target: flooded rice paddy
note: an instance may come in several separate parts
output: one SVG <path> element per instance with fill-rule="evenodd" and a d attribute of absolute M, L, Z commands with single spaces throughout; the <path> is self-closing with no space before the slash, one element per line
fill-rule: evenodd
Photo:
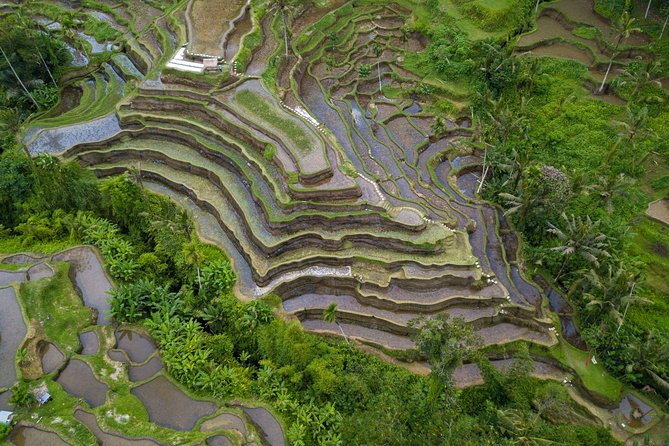
<path fill-rule="evenodd" d="M 107 384 L 100 381 L 96 378 L 90 366 L 82 360 L 72 359 L 60 374 L 56 382 L 62 386 L 65 391 L 85 401 L 90 407 L 95 408 L 105 403 L 108 388 Z"/>
<path fill-rule="evenodd" d="M 161 426 L 176 430 L 192 430 L 199 419 L 212 413 L 218 408 L 214 403 L 207 401 L 199 401 L 190 398 L 164 376 L 159 376 L 150 381 L 132 389 L 132 393 L 140 399 L 148 411 L 150 421 Z"/>

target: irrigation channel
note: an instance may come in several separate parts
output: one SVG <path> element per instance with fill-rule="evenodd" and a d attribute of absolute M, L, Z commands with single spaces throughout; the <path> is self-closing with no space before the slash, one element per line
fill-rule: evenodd
<path fill-rule="evenodd" d="M 528 279 L 518 256 L 518 237 L 499 208 L 478 198 L 484 154 L 466 145 L 474 130 L 468 115 L 454 116 L 438 136 L 433 131 L 434 116 L 420 94 L 396 94 L 418 89 L 422 79 L 405 68 L 402 54 L 426 49 L 425 36 L 401 30 L 411 12 L 394 3 L 356 5 L 336 0 L 329 9 L 307 8 L 295 12 L 289 58 L 281 57 L 279 24 L 269 16 L 258 18 L 249 3 L 237 0 L 210 14 L 195 0 L 171 12 L 157 10 L 154 2 L 134 1 L 147 11 L 144 15 L 122 3 L 111 15 L 87 5 L 86 13 L 106 22 L 124 36 L 124 42 L 88 42 L 87 51 L 75 60 L 85 65 L 96 51 L 114 53 L 96 69 L 70 79 L 59 106 L 29 124 L 22 139 L 31 156 L 47 152 L 90 168 L 101 178 L 134 170 L 149 190 L 169 197 L 189 211 L 203 240 L 219 245 L 228 253 L 238 278 L 234 292 L 242 299 L 255 299 L 273 293 L 280 297 L 285 315 L 298 319 L 306 330 L 339 337 L 340 327 L 324 321 L 323 312 L 334 302 L 341 329 L 362 348 L 376 352 L 412 349 L 412 318 L 445 312 L 468 321 L 488 346 L 524 341 L 548 348 L 569 344 L 571 348 L 584 348 L 566 301 L 541 278 Z M 55 265 L 67 262 L 71 281 L 86 306 L 92 309 L 91 326 L 79 333 L 80 351 L 68 352 L 46 339 L 39 347 L 43 372 L 54 375 L 61 388 L 83 402 L 74 416 L 102 443 L 116 437 L 118 444 L 155 444 L 151 438 L 126 438 L 99 422 L 92 409 L 109 403 L 113 377 L 97 374 L 95 357 L 116 365 L 130 383 L 131 397 L 140 401 L 152 424 L 175 431 L 212 432 L 206 444 L 225 444 L 231 438 L 247 438 L 255 432 L 272 445 L 285 444 L 281 425 L 267 409 L 253 407 L 221 408 L 212 402 L 191 398 L 168 378 L 153 341 L 141 332 L 109 326 L 107 292 L 113 286 L 95 249 L 79 247 L 49 257 L 9 256 L 1 262 L 23 265 L 19 271 L 0 271 L 0 356 L 13 359 L 28 330 L 16 296 L 17 282 L 47 280 Z M 542 6 L 537 30 L 520 37 L 518 48 L 529 55 L 567 57 L 587 66 L 594 82 L 608 57 L 602 36 L 589 40 L 572 34 L 574 19 L 607 30 L 611 26 L 593 11 L 591 1 L 559 0 Z M 573 392 L 602 423 L 627 424 L 641 430 L 653 424 L 655 416 L 635 394 L 625 394 L 621 402 L 602 407 L 588 392 L 575 371 L 548 358 L 535 357 L 535 377 L 574 383 Z M 188 75 L 163 67 L 187 41 L 186 51 L 197 57 L 218 56 L 224 75 Z M 12 437 L 15 444 L 28 444 L 20 438 L 42 438 L 57 444 L 56 434 L 25 424 Z M 458 387 L 481 384 L 478 367 L 468 363 L 454 373 Z M 635 57 L 646 36 L 634 34 L 614 65 L 616 70 Z M 13 361 L 1 361 L 0 386 L 10 387 L 17 377 Z M 356 67 L 369 64 L 371 75 L 361 78 Z M 494 358 L 494 366 L 508 368 L 509 358 Z M 0 394 L 0 409 L 7 406 L 8 391 Z M 275 79 L 271 86 L 262 75 L 269 69 Z"/>

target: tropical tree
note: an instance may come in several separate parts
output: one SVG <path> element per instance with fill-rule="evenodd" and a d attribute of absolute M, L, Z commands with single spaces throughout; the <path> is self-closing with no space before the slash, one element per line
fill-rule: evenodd
<path fill-rule="evenodd" d="M 638 102 L 647 102 L 652 99 L 658 102 L 662 99 L 658 97 L 645 97 L 641 94 L 648 86 L 653 85 L 658 88 L 662 88 L 662 83 L 654 78 L 659 74 L 660 63 L 653 60 L 649 60 L 633 69 L 627 68 L 620 71 L 620 75 L 616 78 L 616 82 L 622 86 L 631 86 L 632 90 L 630 96 L 631 101 Z"/>
<path fill-rule="evenodd" d="M 497 410 L 497 416 L 502 432 L 510 438 L 510 444 L 514 445 L 531 446 L 536 446 L 558 444 L 550 440 L 543 438 L 536 432 L 536 428 L 541 420 L 539 412 L 527 412 L 511 408 L 503 410 Z"/>
<path fill-rule="evenodd" d="M 583 278 L 579 282 L 585 290 L 581 295 L 587 307 L 597 307 L 605 312 L 614 321 L 618 324 L 618 331 L 623 324 L 629 306 L 635 304 L 648 304 L 652 302 L 635 294 L 636 285 L 640 278 L 639 274 L 626 269 L 624 265 L 622 263 L 615 265 L 609 265 L 602 271 L 591 269 L 584 273 Z M 597 311 L 595 315 L 600 316 L 602 311 Z"/>
<path fill-rule="evenodd" d="M 25 93 L 35 106 L 37 108 L 39 108 L 39 105 L 30 92 L 22 80 L 17 73 L 12 63 L 5 52 L 2 46 L 0 46 L 0 50 L 8 66 L 19 84 Z"/>
<path fill-rule="evenodd" d="M 379 93 L 381 93 L 382 89 L 381 79 L 380 62 L 380 56 L 381 56 L 383 52 L 383 48 L 382 47 L 378 42 L 374 41 L 372 45 L 372 51 L 374 54 L 377 60 L 377 68 L 379 87 Z"/>
<path fill-rule="evenodd" d="M 609 75 L 612 64 L 615 58 L 618 54 L 618 50 L 621 43 L 625 40 L 634 32 L 640 31 L 640 28 L 636 27 L 635 24 L 636 19 L 631 16 L 630 12 L 626 9 L 614 24 L 613 29 L 617 37 L 607 69 L 598 92 L 602 93 Z"/>
<path fill-rule="evenodd" d="M 358 73 L 359 77 L 364 78 L 362 79 L 369 77 L 372 71 L 371 66 L 368 64 L 363 64 L 358 67 Z"/>
<path fill-rule="evenodd" d="M 205 258 L 203 253 L 200 250 L 200 245 L 195 242 L 191 242 L 183 245 L 183 257 L 186 264 L 191 266 L 196 269 L 197 273 L 198 287 L 201 291 L 202 287 L 201 273 L 200 270 Z"/>
<path fill-rule="evenodd" d="M 342 335 L 346 341 L 350 348 L 350 343 L 347 336 L 344 331 L 339 322 L 337 318 L 337 305 L 334 301 L 323 311 L 323 318 L 325 322 L 331 323 L 335 323 L 338 327 Z"/>
<path fill-rule="evenodd" d="M 609 173 L 598 177 L 596 183 L 586 187 L 586 191 L 591 191 L 597 193 L 605 204 L 606 209 L 608 214 L 611 215 L 614 209 L 613 201 L 615 197 L 625 195 L 630 187 L 635 183 L 634 179 L 627 176 L 623 173 L 615 175 L 611 172 Z"/>
<path fill-rule="evenodd" d="M 573 256 L 578 256 L 597 267 L 600 265 L 600 257 L 611 257 L 607 250 L 609 246 L 606 235 L 600 232 L 596 232 L 600 224 L 600 221 L 593 222 L 589 216 L 584 219 L 580 216 L 577 217 L 572 214 L 570 218 L 564 212 L 561 215 L 565 227 L 561 228 L 548 221 L 548 232 L 556 237 L 561 245 L 551 248 L 562 256 L 563 260 L 555 279 L 557 281 L 561 278 L 568 262 Z"/>
<path fill-rule="evenodd" d="M 295 10 L 296 7 L 295 0 L 271 0 L 270 9 L 281 13 L 281 16 L 284 33 L 285 57 L 288 58 L 289 56 L 288 51 L 289 47 L 288 42 L 288 29 L 286 19 L 286 15 L 291 16 Z"/>
<path fill-rule="evenodd" d="M 411 320 L 409 325 L 418 332 L 412 337 L 418 350 L 427 357 L 432 369 L 431 375 L 440 388 L 452 386 L 452 372 L 465 361 L 473 359 L 483 344 L 481 339 L 465 321 L 461 316 L 450 320 L 448 313 L 440 313 L 436 317 L 428 319 L 423 317 Z"/>

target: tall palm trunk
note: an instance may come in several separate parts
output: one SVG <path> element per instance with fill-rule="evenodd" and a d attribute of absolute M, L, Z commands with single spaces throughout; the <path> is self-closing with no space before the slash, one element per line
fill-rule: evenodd
<path fill-rule="evenodd" d="M 0 51 L 8 64 L 15 77 L 20 84 L 22 88 L 31 100 L 36 107 L 39 108 L 39 105 L 29 91 L 25 85 L 16 72 L 12 64 L 8 58 L 2 47 L 0 47 Z"/>
<path fill-rule="evenodd" d="M 647 6 L 647 7 L 645 11 L 644 19 L 646 19 L 648 16 L 652 1 L 653 0 L 649 0 Z"/>
<path fill-rule="evenodd" d="M 538 11 L 539 5 L 541 0 L 537 0 L 535 7 L 535 15 Z"/>
<path fill-rule="evenodd" d="M 285 12 L 283 8 L 282 8 L 281 12 L 284 31 L 285 54 L 286 59 L 289 57 L 288 52 L 288 48 L 287 29 L 287 25 L 285 19 Z"/>
<path fill-rule="evenodd" d="M 47 64 L 42 55 L 42 54 L 38 47 L 37 50 L 42 63 L 46 69 L 55 87 L 58 88 L 57 82 L 55 80 L 50 69 Z"/>
<path fill-rule="evenodd" d="M 669 14 L 667 14 L 660 34 L 659 39 L 662 39 L 663 35 L 667 25 L 667 23 L 669 20 Z"/>
<path fill-rule="evenodd" d="M 616 57 L 619 46 L 621 43 L 623 38 L 622 34 L 618 39 L 609 62 L 606 72 L 599 89 L 598 88 L 598 93 L 602 93 L 604 89 L 605 85 L 611 69 L 614 58 Z"/>
<path fill-rule="evenodd" d="M 349 347 L 351 346 L 351 345 L 348 338 L 343 329 L 338 321 L 335 321 L 335 322 L 339 329 L 341 333 Z"/>
<path fill-rule="evenodd" d="M 381 78 L 380 65 L 380 61 L 377 57 L 377 67 L 379 86 L 379 94 L 381 97 L 382 87 Z"/>

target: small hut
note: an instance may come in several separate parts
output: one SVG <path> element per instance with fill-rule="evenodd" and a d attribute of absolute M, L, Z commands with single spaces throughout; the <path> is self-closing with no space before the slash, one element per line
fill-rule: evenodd
<path fill-rule="evenodd" d="M 41 405 L 45 404 L 52 398 L 47 388 L 45 382 L 40 385 L 32 391 L 36 401 Z"/>
<path fill-rule="evenodd" d="M 0 425 L 9 425 L 11 424 L 14 417 L 14 413 L 9 411 L 0 411 Z"/>

